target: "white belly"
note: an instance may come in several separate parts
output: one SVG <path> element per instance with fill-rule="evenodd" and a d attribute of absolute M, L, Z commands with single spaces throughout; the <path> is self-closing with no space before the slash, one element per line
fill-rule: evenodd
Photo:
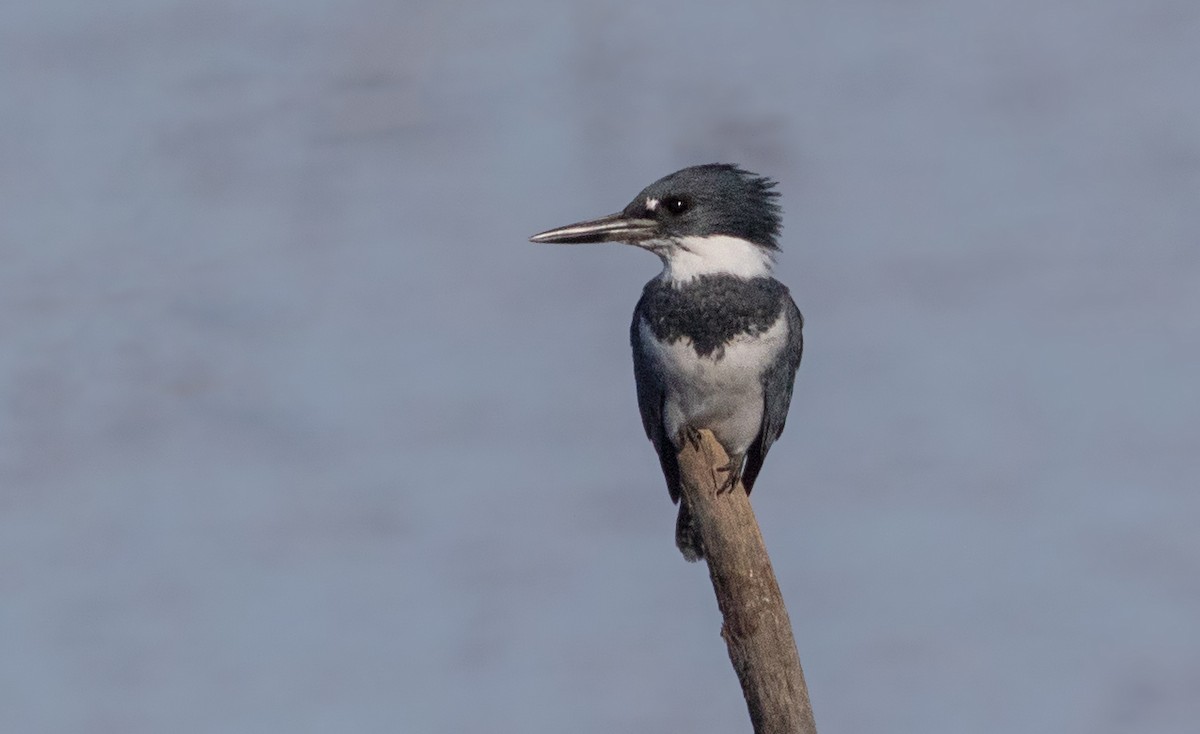
<path fill-rule="evenodd" d="M 646 352 L 667 384 L 663 417 L 667 436 L 676 442 L 683 426 L 711 429 L 729 453 L 744 454 L 758 435 L 761 426 L 763 406 L 762 377 L 765 370 L 774 363 L 784 345 L 787 327 L 786 319 L 781 317 L 769 330 L 756 337 L 744 336 L 736 339 L 724 348 L 704 357 L 698 356 L 689 339 L 681 339 L 669 344 L 659 343 L 644 320 L 639 324 L 639 334 Z"/>

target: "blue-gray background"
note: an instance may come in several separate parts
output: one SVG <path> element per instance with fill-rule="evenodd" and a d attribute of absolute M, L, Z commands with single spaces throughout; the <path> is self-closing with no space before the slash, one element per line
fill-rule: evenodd
<path fill-rule="evenodd" d="M 636 412 L 626 339 L 629 312 L 658 261 L 631 248 L 531 246 L 530 232 L 620 208 L 646 183 L 685 164 L 730 160 L 779 179 L 787 214 L 779 272 L 808 317 L 808 346 L 788 429 L 769 460 L 754 499 L 790 609 L 822 732 L 1193 732 L 1200 717 L 1200 390 L 1200 6 L 1191 0 L 1106 1 L 625 3 L 151 2 L 114 2 L 4 3 L 0 16 L 0 724 L 2 732 L 720 732 L 749 730 L 704 568 L 685 564 L 672 547 L 673 512 Z"/>

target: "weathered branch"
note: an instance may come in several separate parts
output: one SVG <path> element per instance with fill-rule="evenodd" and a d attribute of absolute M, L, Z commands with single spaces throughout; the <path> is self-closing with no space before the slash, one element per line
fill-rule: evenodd
<path fill-rule="evenodd" d="M 740 484 L 731 491 L 718 496 L 717 489 L 724 476 L 714 469 L 729 462 L 726 453 L 710 432 L 704 429 L 698 450 L 686 440 L 679 454 L 683 494 L 693 516 L 694 526 L 701 539 L 718 603 L 724 619 L 721 632 L 745 696 L 755 734 L 816 734 L 815 723 L 790 622 L 759 528 L 745 492 Z"/>

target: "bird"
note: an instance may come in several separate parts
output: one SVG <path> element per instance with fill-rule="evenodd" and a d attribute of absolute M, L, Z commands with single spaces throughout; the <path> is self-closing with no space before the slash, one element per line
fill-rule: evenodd
<path fill-rule="evenodd" d="M 678 453 L 685 441 L 698 442 L 698 430 L 709 429 L 731 458 L 722 468 L 718 493 L 731 491 L 740 481 L 748 495 L 756 482 L 766 456 L 784 428 L 803 351 L 803 318 L 787 287 L 772 276 L 781 225 L 781 209 L 775 181 L 730 164 L 714 163 L 683 168 L 648 185 L 621 212 L 544 231 L 529 238 L 534 243 L 572 244 L 622 242 L 647 250 L 661 258 L 662 271 L 645 285 L 633 314 L 630 332 L 637 399 L 644 430 L 657 453 L 671 499 L 679 505 L 675 543 L 686 560 L 695 562 L 704 558 L 704 545 L 682 492 Z"/>

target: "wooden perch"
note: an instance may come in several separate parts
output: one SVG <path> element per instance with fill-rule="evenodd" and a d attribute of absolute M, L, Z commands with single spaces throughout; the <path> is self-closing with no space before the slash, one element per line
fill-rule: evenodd
<path fill-rule="evenodd" d="M 721 632 L 744 693 L 755 734 L 816 734 L 815 722 L 788 614 L 754 515 L 743 487 L 739 483 L 731 492 L 716 494 L 724 475 L 715 469 L 728 463 L 728 456 L 709 430 L 701 430 L 699 449 L 684 441 L 679 456 L 683 494 L 693 516 L 694 526 L 701 540 L 718 604 L 724 620 Z"/>

